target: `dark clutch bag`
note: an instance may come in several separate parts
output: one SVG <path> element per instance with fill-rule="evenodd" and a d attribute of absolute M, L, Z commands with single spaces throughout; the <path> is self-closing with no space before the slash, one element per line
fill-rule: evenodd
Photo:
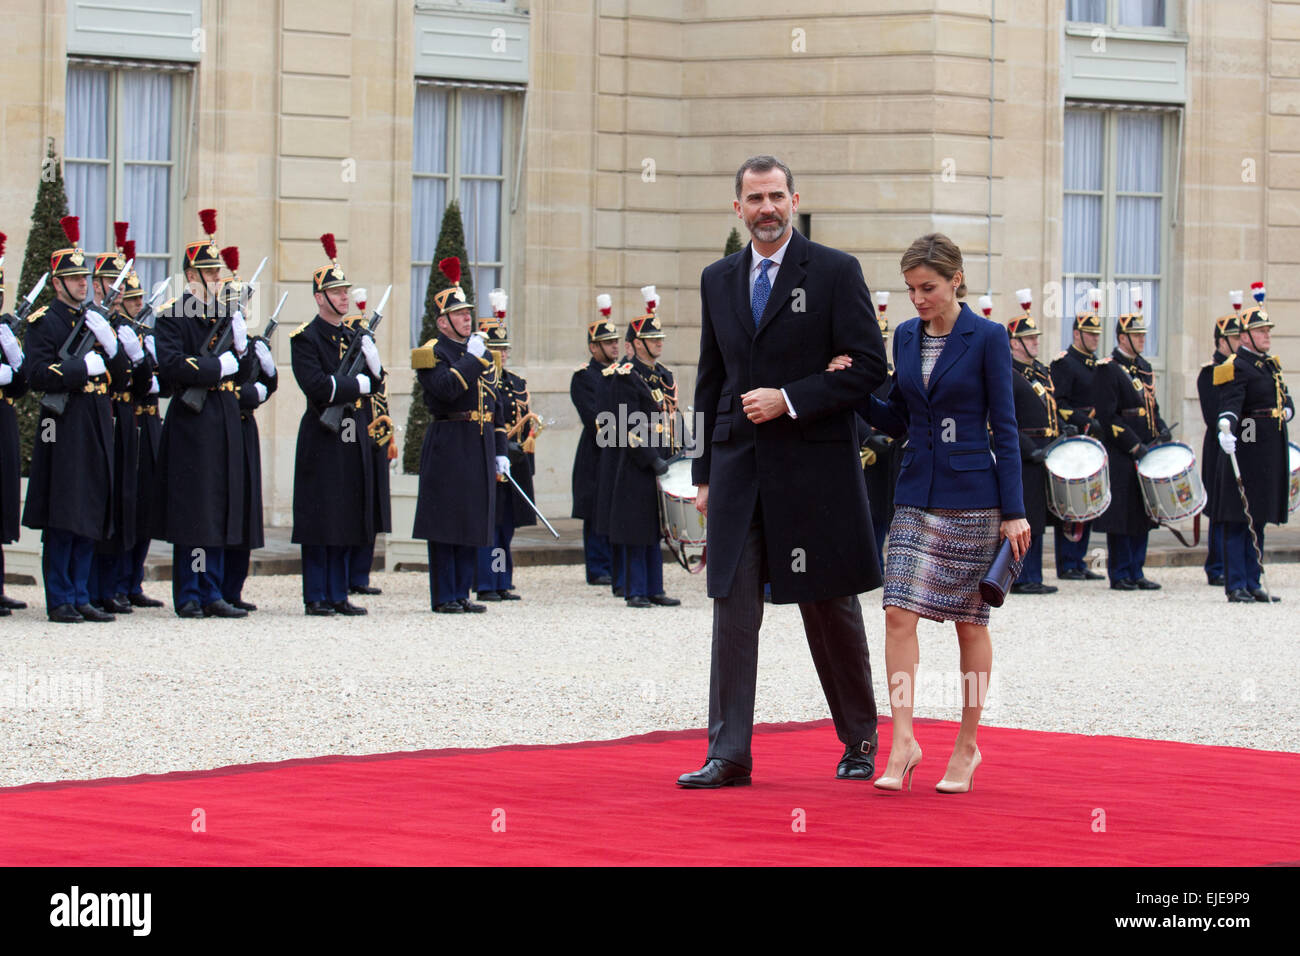
<path fill-rule="evenodd" d="M 1008 538 L 1004 538 L 984 578 L 980 581 L 979 588 L 982 599 L 993 608 L 1001 607 L 1009 590 L 1020 570 L 1020 562 L 1013 559 L 1012 547 Z"/>

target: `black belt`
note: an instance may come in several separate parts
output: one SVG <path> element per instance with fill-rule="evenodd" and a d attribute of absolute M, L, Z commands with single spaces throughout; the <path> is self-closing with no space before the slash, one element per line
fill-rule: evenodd
<path fill-rule="evenodd" d="M 1036 437 L 1056 437 L 1058 433 L 1057 429 L 1047 428 L 1020 428 L 1019 432 L 1027 436 Z"/>
<path fill-rule="evenodd" d="M 450 422 L 461 421 L 478 422 L 488 420 L 488 416 L 482 415 L 477 411 L 467 411 L 463 412 L 457 412 L 446 415 L 431 415 L 431 422 Z"/>
<path fill-rule="evenodd" d="M 1147 418 L 1147 413 L 1145 408 L 1134 408 L 1132 409 L 1121 409 L 1119 412 L 1120 415 L 1127 418 Z"/>
<path fill-rule="evenodd" d="M 1247 417 L 1274 418 L 1282 418 L 1285 414 L 1275 407 L 1269 407 L 1249 411 L 1246 413 Z"/>

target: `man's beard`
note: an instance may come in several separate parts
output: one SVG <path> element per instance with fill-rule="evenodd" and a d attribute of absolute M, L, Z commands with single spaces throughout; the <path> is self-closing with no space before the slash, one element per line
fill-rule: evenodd
<path fill-rule="evenodd" d="M 775 224 L 769 223 L 760 224 L 756 221 L 753 225 L 747 224 L 753 238 L 765 242 L 772 242 L 779 238 L 785 231 L 790 221 L 777 215 Z"/>

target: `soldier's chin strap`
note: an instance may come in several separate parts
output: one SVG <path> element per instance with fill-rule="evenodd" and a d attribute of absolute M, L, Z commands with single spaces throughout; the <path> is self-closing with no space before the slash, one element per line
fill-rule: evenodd
<path fill-rule="evenodd" d="M 69 290 L 66 283 L 66 277 L 60 277 L 56 276 L 53 281 L 60 282 L 62 289 L 62 295 L 56 297 L 75 310 L 80 311 L 83 307 L 82 301 L 74 299 Z"/>
<path fill-rule="evenodd" d="M 1134 346 L 1131 333 L 1121 333 L 1126 340 L 1127 338 L 1127 348 L 1126 350 L 1136 358 L 1141 357 L 1141 351 Z"/>
<path fill-rule="evenodd" d="M 1249 338 L 1251 351 L 1262 356 L 1267 354 L 1267 350 L 1259 347 L 1254 338 L 1254 329 L 1250 329 L 1243 332 L 1243 335 Z"/>
<path fill-rule="evenodd" d="M 335 308 L 327 292 L 322 293 L 330 310 L 335 312 L 335 314 L 341 318 L 344 316 L 344 313 Z"/>

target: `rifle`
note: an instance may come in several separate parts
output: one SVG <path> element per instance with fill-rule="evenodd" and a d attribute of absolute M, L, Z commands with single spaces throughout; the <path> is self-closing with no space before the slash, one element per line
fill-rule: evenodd
<path fill-rule="evenodd" d="M 216 357 L 231 349 L 233 342 L 233 333 L 232 326 L 234 315 L 242 315 L 242 309 L 238 307 L 232 310 L 224 308 L 211 334 L 200 349 L 199 357 Z M 201 412 L 205 405 L 209 389 L 204 386 L 192 386 L 185 389 L 181 395 L 182 402 L 195 413 Z M 242 301 L 246 302 L 252 293 L 252 287 L 267 261 L 265 256 L 253 277 L 249 281 L 247 295 Z"/>
<path fill-rule="evenodd" d="M 112 326 L 112 311 L 121 291 L 121 285 L 133 268 L 133 258 L 125 266 L 109 290 L 102 305 L 96 306 L 91 300 L 83 303 L 81 313 L 58 353 L 61 361 L 83 361 L 96 345 L 97 338 L 85 325 L 87 310 L 95 310 Z M 47 393 L 42 396 L 40 406 L 55 415 L 62 415 L 66 409 L 69 393 L 65 392 Z"/>
<path fill-rule="evenodd" d="M 149 299 L 139 313 L 133 318 L 124 311 L 120 315 L 121 321 L 133 329 L 142 340 L 145 336 L 153 333 L 156 323 L 154 312 L 155 304 L 170 285 L 170 279 L 162 279 L 155 287 Z"/>
<path fill-rule="evenodd" d="M 271 340 L 279 324 L 277 318 L 287 298 L 288 293 L 284 291 L 273 314 L 269 317 L 260 334 L 250 340 L 250 347 L 258 341 L 265 343 L 269 349 L 271 345 Z M 262 375 L 260 360 L 254 369 L 252 380 L 254 384 Z"/>
<path fill-rule="evenodd" d="M 366 328 L 359 330 L 353 337 L 335 373 L 338 378 L 343 379 L 354 377 L 360 373 L 365 361 L 361 348 L 361 342 L 365 336 L 373 336 L 379 325 L 392 288 L 391 284 L 386 291 L 379 305 L 372 313 Z M 332 432 L 336 434 L 341 432 L 344 404 L 335 404 L 327 407 L 320 415 L 321 423 Z"/>
<path fill-rule="evenodd" d="M 50 273 L 46 271 L 26 297 L 21 299 L 18 306 L 13 313 L 7 313 L 0 317 L 0 320 L 9 325 L 14 332 L 16 336 L 25 325 L 25 321 L 32 310 L 36 299 L 44 289 Z"/>

